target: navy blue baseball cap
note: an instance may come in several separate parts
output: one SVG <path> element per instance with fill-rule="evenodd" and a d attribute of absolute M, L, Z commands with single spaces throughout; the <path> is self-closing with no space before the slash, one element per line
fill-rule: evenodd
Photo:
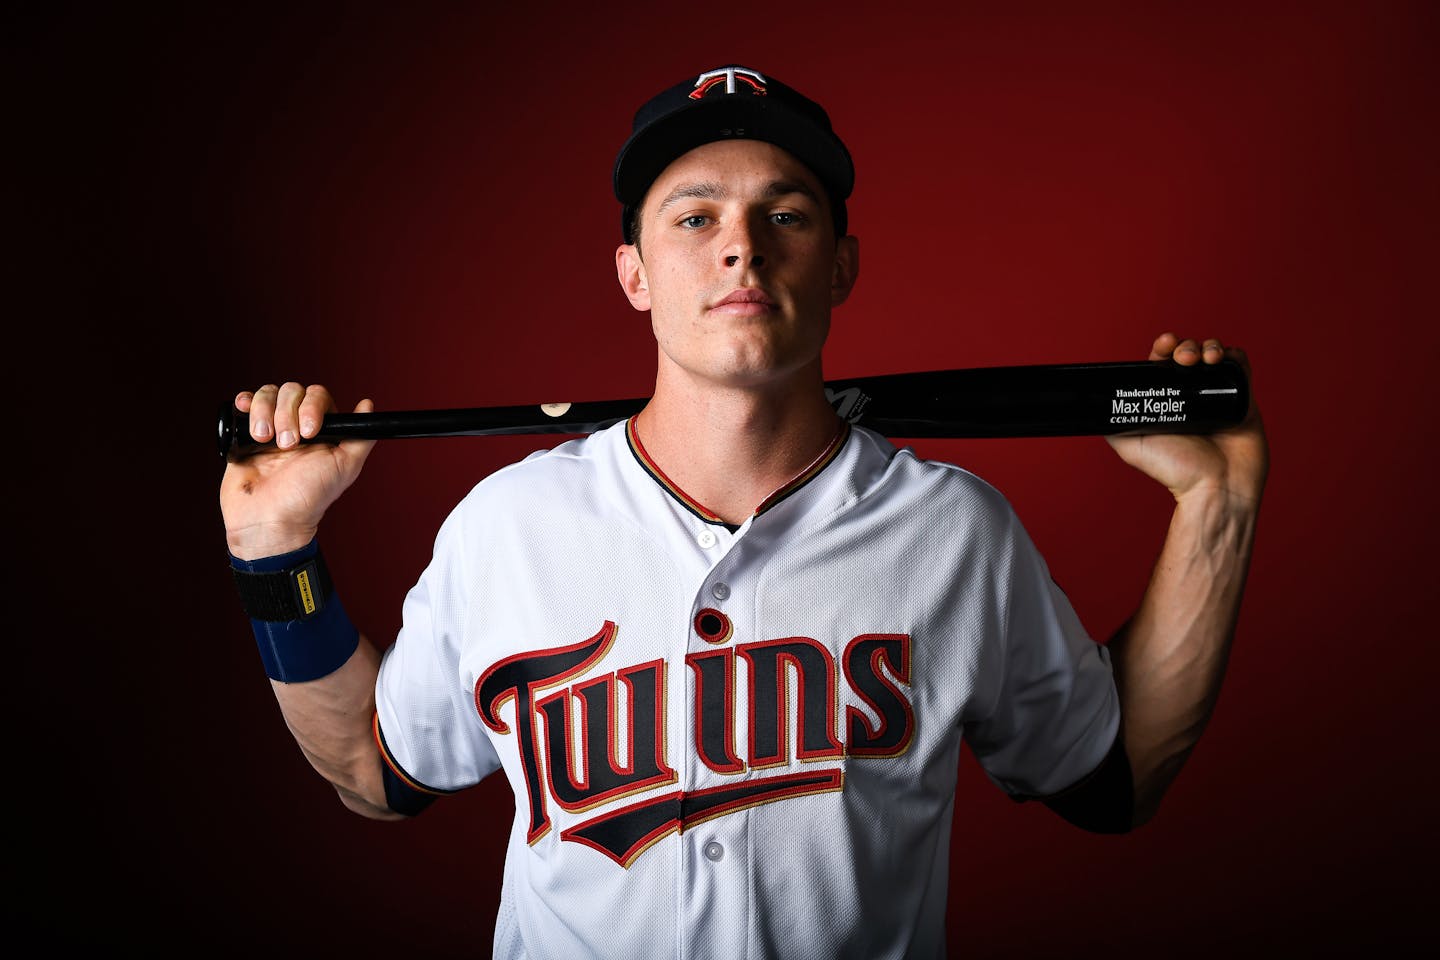
<path fill-rule="evenodd" d="M 723 139 L 752 139 L 772 143 L 793 155 L 815 174 L 828 194 L 838 236 L 844 236 L 847 225 L 845 202 L 854 186 L 854 168 L 849 152 L 832 127 L 828 114 L 820 105 L 772 77 L 743 66 L 725 66 L 684 81 L 654 96 L 635 113 L 631 134 L 617 155 L 613 175 L 614 193 L 622 205 L 622 233 L 626 243 L 633 243 L 632 229 L 635 213 L 652 183 L 672 161 L 699 145 Z"/>

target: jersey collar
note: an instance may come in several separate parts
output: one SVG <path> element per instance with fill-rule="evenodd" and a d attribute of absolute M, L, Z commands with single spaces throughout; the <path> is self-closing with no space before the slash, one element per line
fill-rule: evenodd
<path fill-rule="evenodd" d="M 632 416 L 625 424 L 625 438 L 632 454 L 639 464 L 665 491 L 688 511 L 708 523 L 730 526 L 720 516 L 680 488 L 658 465 L 649 455 L 639 437 L 636 427 L 638 417 Z M 757 507 L 752 516 L 758 517 L 802 488 L 821 473 L 838 456 L 850 435 L 850 423 L 839 418 L 836 433 L 824 451 L 792 478 L 765 498 Z"/>

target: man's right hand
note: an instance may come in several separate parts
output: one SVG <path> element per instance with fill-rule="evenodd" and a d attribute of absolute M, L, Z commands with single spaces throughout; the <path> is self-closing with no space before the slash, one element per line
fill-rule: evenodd
<path fill-rule="evenodd" d="M 248 413 L 251 437 L 264 444 L 275 438 L 275 446 L 227 464 L 221 483 L 220 502 L 230 554 L 248 560 L 290 552 L 306 545 L 315 535 L 324 512 L 355 481 L 375 441 L 347 440 L 338 444 L 300 443 L 300 437 L 311 438 L 319 431 L 324 414 L 337 409 L 326 387 L 288 382 L 279 386 L 268 384 L 253 392 L 240 392 L 234 400 L 238 410 Z M 355 412 L 371 412 L 374 404 L 367 399 L 356 405 Z"/>

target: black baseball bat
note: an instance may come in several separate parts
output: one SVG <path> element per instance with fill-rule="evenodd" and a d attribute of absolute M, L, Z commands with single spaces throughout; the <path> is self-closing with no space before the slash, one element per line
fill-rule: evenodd
<path fill-rule="evenodd" d="M 1247 413 L 1250 397 L 1248 378 L 1239 363 L 1229 359 L 1216 364 L 1181 365 L 1170 360 L 980 367 L 880 375 L 826 381 L 826 392 L 840 416 L 891 438 L 1008 438 L 1170 433 L 1210 433 L 1239 424 Z M 534 434 L 589 434 L 640 412 L 646 398 L 620 400 L 446 409 L 326 414 L 318 434 L 304 442 L 335 442 L 345 439 L 381 439 Z M 221 456 L 240 458 L 272 445 L 255 443 L 249 433 L 248 416 L 226 403 L 219 415 L 218 445 Z"/>

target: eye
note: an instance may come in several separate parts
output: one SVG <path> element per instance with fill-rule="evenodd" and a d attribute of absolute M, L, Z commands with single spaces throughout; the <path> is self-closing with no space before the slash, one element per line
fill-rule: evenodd
<path fill-rule="evenodd" d="M 698 214 L 693 214 L 680 219 L 678 222 L 680 226 L 690 229 L 698 229 L 707 225 L 710 218 L 704 215 Z"/>
<path fill-rule="evenodd" d="M 790 226 L 797 225 L 803 222 L 804 218 L 801 214 L 791 211 L 778 211 L 770 215 L 771 222 L 779 226 Z"/>

